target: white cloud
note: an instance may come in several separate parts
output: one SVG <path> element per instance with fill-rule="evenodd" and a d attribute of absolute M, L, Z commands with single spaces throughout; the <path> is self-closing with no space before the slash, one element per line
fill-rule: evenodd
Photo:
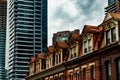
<path fill-rule="evenodd" d="M 82 28 L 83 28 L 85 24 L 95 25 L 99 25 L 102 21 L 104 17 L 104 7 L 107 6 L 107 1 L 105 0 L 91 0 L 93 1 L 89 0 L 48 0 L 48 45 L 51 45 L 52 43 L 52 39 L 53 33 L 55 33 L 59 31 L 71 30 L 78 29 L 82 30 Z"/>

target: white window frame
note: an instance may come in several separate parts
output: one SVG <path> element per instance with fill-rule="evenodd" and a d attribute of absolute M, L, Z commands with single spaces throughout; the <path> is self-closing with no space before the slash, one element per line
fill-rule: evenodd
<path fill-rule="evenodd" d="M 60 56 L 62 55 L 60 53 L 58 53 L 55 55 L 55 64 L 57 65 L 57 64 L 60 64 L 61 61 L 60 61 L 61 59 L 59 59 L 59 58 L 61 58 Z M 56 55 L 58 56 L 58 59 L 56 59 Z M 58 63 L 56 62 L 56 60 L 58 60 Z M 59 56 L 60 55 L 60 56 Z"/>
<path fill-rule="evenodd" d="M 76 70 L 76 80 L 79 80 L 80 78 L 80 71 L 78 70 Z"/>
<path fill-rule="evenodd" d="M 84 54 L 92 52 L 93 44 L 93 39 L 91 38 L 86 39 L 88 40 L 83 40 L 83 52 Z M 89 50 L 90 45 L 89 47 L 88 42 L 88 41 L 91 40 L 90 42 L 91 48 L 90 52 Z M 86 46 L 87 51 L 85 53 L 85 44 L 84 46 L 85 43 L 86 41 L 86 44 L 87 48 Z"/>
<path fill-rule="evenodd" d="M 110 28 L 106 28 L 104 33 L 105 39 L 105 44 L 108 45 L 112 43 L 114 43 L 118 41 L 119 39 L 118 28 L 119 27 L 115 25 L 111 25 L 110 24 Z M 111 31 L 114 27 L 115 29 L 116 34 L 115 32 L 116 36 L 115 35 L 116 39 L 115 41 L 112 41 L 112 31 Z M 108 31 L 109 30 L 110 32 L 110 43 L 107 43 L 107 41 L 106 38 L 107 40 L 106 31 Z M 106 27 L 109 26 L 109 25 L 106 25 Z"/>
<path fill-rule="evenodd" d="M 77 46 L 72 46 L 69 51 L 70 53 L 70 59 L 74 59 L 73 58 L 77 57 Z M 76 53 L 76 57 L 75 55 Z M 71 57 L 72 56 L 74 57 Z"/>

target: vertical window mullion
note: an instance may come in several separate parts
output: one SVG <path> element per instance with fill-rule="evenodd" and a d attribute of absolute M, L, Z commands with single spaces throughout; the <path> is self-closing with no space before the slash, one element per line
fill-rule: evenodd
<path fill-rule="evenodd" d="M 91 80 L 95 80 L 95 67 L 93 66 L 91 66 Z"/>
<path fill-rule="evenodd" d="M 106 80 L 111 80 L 111 66 L 110 62 L 106 62 Z"/>
<path fill-rule="evenodd" d="M 57 54 L 59 55 L 59 63 L 61 63 L 61 54 Z"/>
<path fill-rule="evenodd" d="M 120 80 L 120 59 L 118 60 L 117 61 L 117 66 L 116 70 L 117 74 L 117 79 Z"/>
<path fill-rule="evenodd" d="M 87 80 L 87 72 L 85 67 L 83 70 L 83 80 Z"/>
<path fill-rule="evenodd" d="M 92 40 L 90 39 L 88 39 L 88 51 L 89 53 L 92 49 Z"/>
<path fill-rule="evenodd" d="M 116 31 L 115 27 L 111 29 L 111 40 L 112 42 L 116 41 L 116 33 L 115 29 Z"/>
<path fill-rule="evenodd" d="M 106 33 L 106 44 L 109 44 L 111 41 L 111 30 L 107 30 Z"/>
<path fill-rule="evenodd" d="M 82 42 L 84 43 L 84 53 L 87 53 L 87 41 Z"/>
<path fill-rule="evenodd" d="M 80 80 L 80 75 L 78 70 L 76 70 L 76 80 Z"/>
<path fill-rule="evenodd" d="M 73 80 L 73 72 L 70 72 L 70 80 Z"/>

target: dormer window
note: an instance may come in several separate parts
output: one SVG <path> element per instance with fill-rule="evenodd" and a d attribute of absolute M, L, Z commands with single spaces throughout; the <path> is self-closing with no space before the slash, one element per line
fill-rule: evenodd
<path fill-rule="evenodd" d="M 49 68 L 49 62 L 47 58 L 46 61 L 46 68 Z"/>
<path fill-rule="evenodd" d="M 70 72 L 70 80 L 73 80 L 73 72 Z"/>
<path fill-rule="evenodd" d="M 116 40 L 116 33 L 115 29 L 116 31 L 115 27 L 111 29 L 111 32 L 112 42 L 115 42 Z"/>
<path fill-rule="evenodd" d="M 34 64 L 33 62 L 30 66 L 30 75 L 33 75 L 34 73 Z"/>
<path fill-rule="evenodd" d="M 83 44 L 84 48 L 84 53 L 87 53 L 92 51 L 92 39 L 91 38 L 89 39 L 84 41 L 83 43 L 84 45 Z"/>
<path fill-rule="evenodd" d="M 61 62 L 61 55 L 60 54 L 56 54 L 55 56 L 55 60 L 56 64 L 62 63 Z"/>
<path fill-rule="evenodd" d="M 46 61 L 46 67 L 49 68 L 52 66 L 52 58 L 48 58 Z"/>
<path fill-rule="evenodd" d="M 114 27 L 110 29 L 105 32 L 106 34 L 106 44 L 110 44 L 111 42 L 115 42 L 116 40 L 116 28 Z"/>
<path fill-rule="evenodd" d="M 36 72 L 39 72 L 40 68 L 40 64 L 37 60 L 36 62 Z"/>
<path fill-rule="evenodd" d="M 70 58 L 73 58 L 77 56 L 76 47 L 77 46 L 74 46 L 70 48 Z"/>
<path fill-rule="evenodd" d="M 111 21 L 113 20 L 110 21 L 105 23 L 104 25 L 104 29 L 105 33 L 104 32 L 105 36 L 105 40 L 107 46 L 108 45 L 117 41 L 118 41 L 118 26 L 116 21 Z"/>
<path fill-rule="evenodd" d="M 84 53 L 87 53 L 87 41 L 84 41 Z"/>
<path fill-rule="evenodd" d="M 92 50 L 92 43 L 91 39 L 88 39 L 88 52 L 91 52 Z"/>
<path fill-rule="evenodd" d="M 110 42 L 110 30 L 107 30 L 106 33 L 106 43 L 109 44 Z"/>

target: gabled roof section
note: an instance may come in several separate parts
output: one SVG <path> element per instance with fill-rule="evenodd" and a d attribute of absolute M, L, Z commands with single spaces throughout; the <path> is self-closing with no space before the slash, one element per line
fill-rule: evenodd
<path fill-rule="evenodd" d="M 81 37 L 81 35 L 79 34 L 72 34 L 70 37 L 70 41 L 79 41 Z"/>
<path fill-rule="evenodd" d="M 35 61 L 35 57 L 30 57 L 30 63 L 33 63 Z"/>
<path fill-rule="evenodd" d="M 53 46 L 49 46 L 47 49 L 47 53 L 54 53 L 54 47 Z"/>
<path fill-rule="evenodd" d="M 99 31 L 99 27 L 90 25 L 85 25 L 83 29 L 82 34 L 91 33 L 98 33 Z"/>
<path fill-rule="evenodd" d="M 56 48 L 67 48 L 67 43 L 65 42 L 56 42 L 55 47 Z"/>
<path fill-rule="evenodd" d="M 37 58 L 41 59 L 45 59 L 45 54 L 43 53 L 38 53 L 37 56 Z"/>
<path fill-rule="evenodd" d="M 109 21 L 108 20 L 113 18 L 114 19 L 120 19 L 120 13 L 110 12 L 108 12 L 105 17 L 103 22 Z"/>

